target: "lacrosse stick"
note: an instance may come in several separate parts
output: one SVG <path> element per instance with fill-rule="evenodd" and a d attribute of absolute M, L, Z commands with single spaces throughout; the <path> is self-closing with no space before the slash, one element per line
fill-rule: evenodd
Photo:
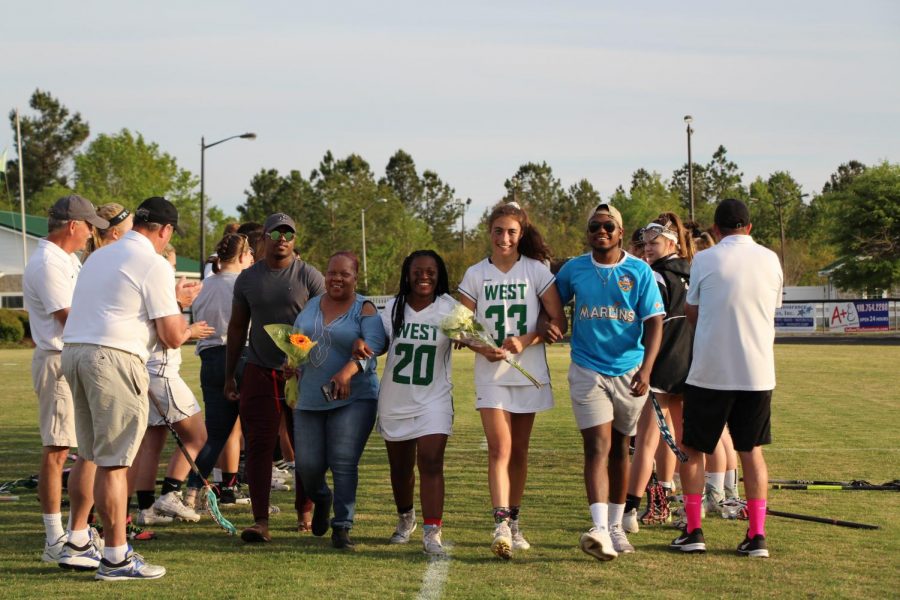
<path fill-rule="evenodd" d="M 788 484 L 772 483 L 772 489 L 777 490 L 798 490 L 819 491 L 826 490 L 830 491 L 837 490 L 864 491 L 900 491 L 900 487 L 893 485 L 876 485 L 865 482 L 853 482 L 848 485 L 836 483 L 832 484 Z"/>
<path fill-rule="evenodd" d="M 860 489 L 893 490 L 900 491 L 900 480 L 889 481 L 879 485 L 864 480 L 842 481 L 833 481 L 790 479 L 770 479 L 768 483 L 792 486 L 841 486 L 841 489 Z M 783 487 L 778 489 L 804 489 L 806 488 Z M 821 489 L 833 489 L 832 487 Z"/>
<path fill-rule="evenodd" d="M 206 507 L 207 511 L 213 520 L 223 529 L 231 535 L 236 535 L 237 531 L 234 525 L 223 516 L 218 506 L 218 502 L 215 493 L 213 493 L 209 482 L 204 478 L 173 425 L 165 415 L 156 399 L 151 394 L 147 394 L 150 398 L 164 422 L 166 426 L 172 434 L 179 448 L 187 460 L 193 472 L 199 477 L 203 484 L 200 495 L 198 493 L 198 501 L 202 501 L 202 495 L 206 496 Z"/>
<path fill-rule="evenodd" d="M 828 518 L 773 510 L 767 507 L 766 514 L 773 516 L 826 524 L 857 529 L 876 530 L 880 529 L 880 526 Z M 746 508 L 746 501 L 739 501 L 739 504 Z"/>
<path fill-rule="evenodd" d="M 675 455 L 679 462 L 684 463 L 688 461 L 688 457 L 677 445 L 667 424 L 661 408 L 654 394 L 651 391 L 650 396 L 654 409 L 657 424 L 661 434 L 666 443 Z"/>

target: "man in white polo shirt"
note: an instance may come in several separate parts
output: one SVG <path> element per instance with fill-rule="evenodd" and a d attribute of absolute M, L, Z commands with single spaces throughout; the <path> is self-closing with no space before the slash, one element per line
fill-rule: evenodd
<path fill-rule="evenodd" d="M 692 361 L 685 388 L 683 444 L 689 460 L 681 471 L 687 521 L 685 531 L 669 545 L 672 549 L 684 552 L 705 552 L 706 548 L 701 527 L 701 501 L 704 484 L 704 453 L 712 453 L 726 424 L 742 462 L 750 528 L 736 552 L 748 557 L 769 557 L 764 528 L 765 523 L 768 474 L 761 446 L 771 443 L 770 422 L 770 402 L 775 383 L 774 350 L 774 310 L 781 305 L 783 274 L 778 258 L 773 252 L 755 243 L 749 234 L 752 228 L 748 207 L 739 200 L 725 199 L 716 207 L 713 230 L 719 244 L 696 255 L 693 262 L 685 307 L 687 319 L 696 325 Z"/>
<path fill-rule="evenodd" d="M 61 519 L 62 473 L 70 448 L 76 445 L 74 414 L 71 392 L 61 370 L 62 337 L 81 263 L 74 253 L 83 249 L 92 232 L 92 227 L 105 228 L 110 224 L 97 216 L 95 206 L 84 198 L 74 194 L 59 199 L 49 210 L 48 236 L 39 241 L 37 249 L 30 257 L 23 276 L 24 304 L 29 316 L 31 335 L 35 345 L 31 368 L 34 388 L 38 398 L 39 423 L 43 448 L 38 487 L 46 538 L 42 561 L 56 563 L 67 540 Z M 69 487 L 74 495 L 84 469 L 93 470 L 94 465 L 80 458 L 70 474 Z"/>
<path fill-rule="evenodd" d="M 170 348 L 177 348 L 190 338 L 190 329 L 181 314 L 176 300 L 174 272 L 168 262 L 159 255 L 177 228 L 178 214 L 174 205 L 159 196 L 143 201 L 135 212 L 133 229 L 119 241 L 95 251 L 82 270 L 75 288 L 71 312 L 64 334 L 63 371 L 72 390 L 79 452 L 97 464 L 93 498 L 73 499 L 71 526 L 60 562 L 61 566 L 79 569 L 97 569 L 96 579 L 106 580 L 153 579 L 166 574 L 163 567 L 148 564 L 128 546 L 126 537 L 127 495 L 126 473 L 140 445 L 148 420 L 148 376 L 146 365 L 150 347 L 158 340 Z M 104 527 L 105 547 L 102 551 L 88 535 L 87 517 L 91 502 L 95 503 Z"/>

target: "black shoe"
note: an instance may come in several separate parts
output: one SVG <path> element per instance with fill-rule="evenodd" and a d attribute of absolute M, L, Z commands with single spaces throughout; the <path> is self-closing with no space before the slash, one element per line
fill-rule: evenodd
<path fill-rule="evenodd" d="M 769 554 L 765 536 L 759 534 L 751 538 L 747 535 L 741 544 L 737 547 L 738 554 L 751 557 L 760 558 L 768 558 Z"/>
<path fill-rule="evenodd" d="M 685 531 L 678 537 L 670 543 L 669 548 L 673 550 L 677 550 L 688 553 L 702 553 L 706 552 L 706 546 L 704 536 L 701 528 L 697 528 L 689 533 Z"/>
<path fill-rule="evenodd" d="M 349 528 L 339 527 L 334 527 L 331 538 L 333 547 L 339 549 L 353 549 L 355 545 L 349 536 Z"/>
<path fill-rule="evenodd" d="M 315 501 L 312 522 L 312 533 L 316 536 L 323 536 L 328 530 L 333 497 L 332 493 L 329 489 L 327 498 L 320 501 Z"/>

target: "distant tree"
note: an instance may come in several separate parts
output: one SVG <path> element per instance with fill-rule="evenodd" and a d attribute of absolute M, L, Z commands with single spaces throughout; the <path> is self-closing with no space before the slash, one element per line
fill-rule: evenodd
<path fill-rule="evenodd" d="M 710 196 L 707 200 L 717 203 L 726 198 L 740 198 L 747 195 L 742 186 L 743 173 L 739 171 L 737 164 L 727 158 L 727 149 L 721 144 L 705 168 Z"/>
<path fill-rule="evenodd" d="M 846 163 L 841 163 L 835 173 L 831 174 L 829 181 L 823 187 L 822 193 L 836 192 L 843 191 L 853 180 L 857 176 L 865 172 L 867 168 L 865 164 L 855 160 L 851 160 Z"/>
<path fill-rule="evenodd" d="M 407 210 L 415 214 L 420 214 L 423 202 L 423 180 L 420 180 L 413 157 L 400 148 L 390 159 L 385 170 L 385 176 L 379 183 L 390 187 Z"/>
<path fill-rule="evenodd" d="M 425 222 L 432 239 L 439 249 L 445 249 L 455 244 L 454 226 L 460 215 L 460 206 L 455 197 L 455 190 L 441 180 L 437 173 L 427 170 L 422 173 L 421 183 L 422 195 L 421 209 L 413 213 Z"/>

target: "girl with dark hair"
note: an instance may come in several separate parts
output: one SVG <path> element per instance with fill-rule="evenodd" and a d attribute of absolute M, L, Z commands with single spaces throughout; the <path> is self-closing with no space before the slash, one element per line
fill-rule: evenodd
<path fill-rule="evenodd" d="M 444 496 L 443 458 L 448 438 L 452 431 L 453 413 L 451 374 L 451 342 L 440 328 L 441 319 L 452 310 L 456 303 L 449 295 L 448 273 L 442 258 L 432 250 L 419 250 L 406 257 L 401 268 L 399 291 L 380 314 L 389 343 L 384 374 L 379 392 L 377 429 L 385 440 L 391 471 L 391 482 L 398 515 L 398 524 L 389 542 L 394 544 L 407 543 L 416 527 L 416 515 L 414 507 L 415 467 L 419 468 L 421 505 L 424 519 L 424 551 L 430 555 L 445 555 L 441 534 Z"/>
<path fill-rule="evenodd" d="M 551 252 L 518 203 L 511 202 L 495 206 L 488 220 L 492 251 L 490 256 L 468 269 L 459 288 L 462 304 L 474 312 L 500 348 L 472 348 L 477 354 L 475 361 L 476 407 L 480 413 L 488 445 L 488 476 L 495 526 L 491 551 L 500 558 L 509 559 L 513 550 L 527 550 L 530 546 L 523 536 L 519 524 L 519 511 L 526 483 L 528 450 L 535 414 L 554 407 L 545 350 L 537 330 L 538 316 L 543 308 L 552 324 L 563 334 L 568 326 L 553 276 L 547 265 Z M 503 359 L 508 353 L 515 354 L 520 364 L 543 385 L 538 389 Z"/>

